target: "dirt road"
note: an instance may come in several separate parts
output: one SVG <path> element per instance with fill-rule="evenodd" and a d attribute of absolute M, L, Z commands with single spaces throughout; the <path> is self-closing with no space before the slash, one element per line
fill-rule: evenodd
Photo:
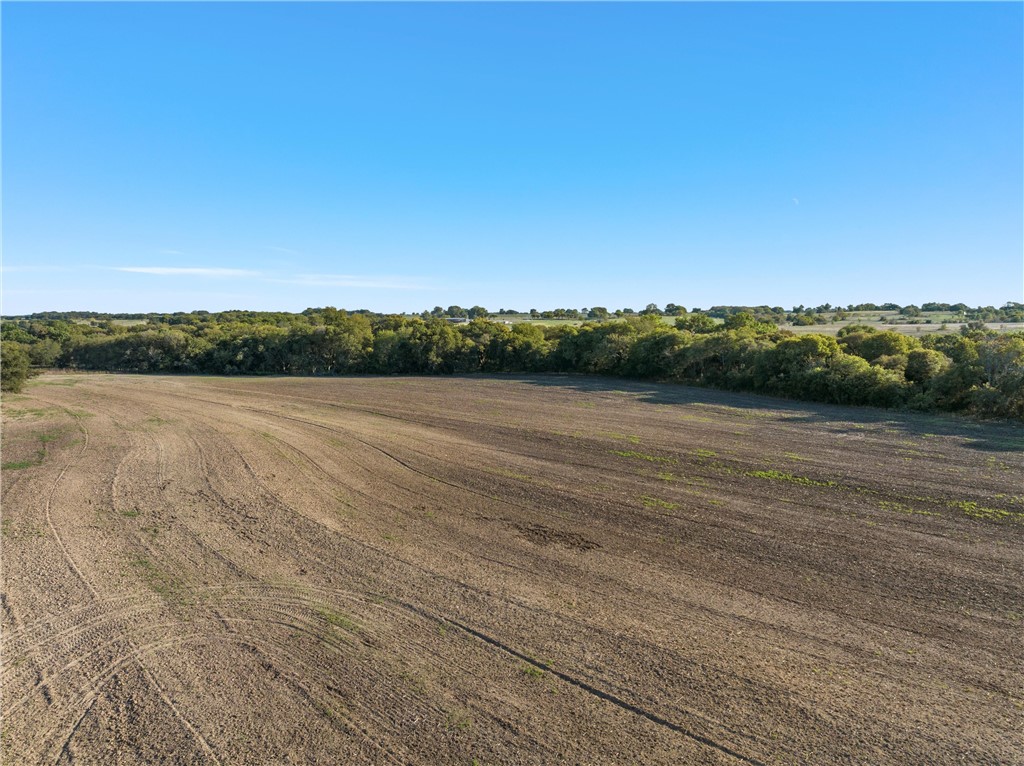
<path fill-rule="evenodd" d="M 4 764 L 629 764 L 1024 764 L 1024 555 L 1024 435 L 1019 427 L 795 403 L 678 387 L 576 377 L 372 378 L 337 379 L 148 377 L 47 374 L 4 402 L 2 506 L 2 747 Z"/>

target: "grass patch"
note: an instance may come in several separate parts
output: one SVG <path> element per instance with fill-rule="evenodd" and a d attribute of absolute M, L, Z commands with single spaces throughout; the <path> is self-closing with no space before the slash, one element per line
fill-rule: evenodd
<path fill-rule="evenodd" d="M 37 433 L 36 435 L 41 445 L 40 449 L 36 450 L 34 458 L 30 460 L 12 461 L 6 463 L 0 464 L 0 469 L 5 470 L 21 470 L 38 466 L 42 464 L 46 457 L 46 445 L 59 439 L 65 432 L 61 430 L 53 432 L 47 432 Z"/>
<path fill-rule="evenodd" d="M 427 685 L 425 681 L 420 675 L 403 671 L 397 676 L 406 683 L 411 691 L 418 696 L 425 697 L 427 694 Z"/>
<path fill-rule="evenodd" d="M 144 583 L 152 590 L 164 598 L 171 601 L 181 601 L 183 596 L 183 586 L 180 580 L 171 576 L 160 569 L 148 557 L 140 556 L 131 560 L 132 566 L 136 567 L 140 574 Z"/>
<path fill-rule="evenodd" d="M 465 711 L 452 711 L 447 714 L 445 726 L 450 731 L 462 731 L 470 729 L 473 723 L 472 717 Z"/>
<path fill-rule="evenodd" d="M 836 482 L 828 481 L 820 481 L 775 470 L 764 470 L 760 471 L 749 471 L 744 474 L 753 477 L 776 481 L 783 481 L 797 484 L 805 486 L 834 487 L 840 486 Z"/>
<path fill-rule="evenodd" d="M 715 451 L 706 449 L 697 449 L 692 453 L 696 456 L 700 458 L 708 458 L 717 457 L 717 453 Z"/>
<path fill-rule="evenodd" d="M 532 679 L 542 679 L 545 675 L 545 671 L 533 665 L 526 663 L 522 663 L 521 668 L 522 672 L 528 677 Z"/>
<path fill-rule="evenodd" d="M 678 503 L 668 502 L 651 496 L 643 495 L 640 499 L 644 507 L 651 508 L 657 508 L 669 510 L 676 510 L 680 507 Z"/>
<path fill-rule="evenodd" d="M 879 506 L 884 510 L 892 511 L 901 513 L 928 516 L 941 516 L 941 514 L 927 511 L 917 510 L 904 504 L 894 501 L 880 501 Z"/>
<path fill-rule="evenodd" d="M 1024 521 L 1024 513 L 980 506 L 977 502 L 971 501 L 956 501 L 948 503 L 950 507 L 957 509 L 969 517 L 981 520 L 996 521 Z"/>
<path fill-rule="evenodd" d="M 5 470 L 21 470 L 40 466 L 43 462 L 46 456 L 45 445 L 44 448 L 37 450 L 33 459 L 29 460 L 7 462 L 0 465 L 0 469 Z"/>
<path fill-rule="evenodd" d="M 631 458 L 643 460 L 654 463 L 677 464 L 678 462 L 676 459 L 651 455 L 635 451 L 625 450 L 611 450 L 611 453 L 621 457 Z"/>
<path fill-rule="evenodd" d="M 526 481 L 533 481 L 532 477 L 528 475 L 512 471 L 507 469 L 494 467 L 496 468 L 484 468 L 486 472 L 510 478 Z"/>
<path fill-rule="evenodd" d="M 330 609 L 326 607 L 319 607 L 316 612 L 329 624 L 351 633 L 359 633 L 363 628 L 344 614 Z"/>
<path fill-rule="evenodd" d="M 25 408 L 3 407 L 4 414 L 14 419 L 29 418 L 40 418 L 60 411 L 54 408 Z M 5 396 L 5 401 L 11 397 Z"/>

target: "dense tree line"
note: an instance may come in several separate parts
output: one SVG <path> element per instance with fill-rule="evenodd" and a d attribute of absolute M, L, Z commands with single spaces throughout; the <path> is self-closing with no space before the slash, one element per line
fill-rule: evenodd
<path fill-rule="evenodd" d="M 780 306 L 713 306 L 707 309 L 693 308 L 691 311 L 722 319 L 741 313 L 749 313 L 764 321 L 810 324 L 828 322 L 819 315 L 842 316 L 850 312 L 896 312 L 905 317 L 913 317 L 936 312 L 953 314 L 963 321 L 974 321 L 1011 323 L 1024 322 L 1024 303 L 1010 301 L 1000 307 L 984 306 L 971 307 L 963 303 L 925 302 L 921 306 L 890 303 L 877 304 L 873 303 L 850 304 L 845 307 L 828 303 L 812 307 L 794 306 L 789 312 Z M 213 318 L 220 322 L 237 321 L 266 322 L 268 317 L 286 317 L 295 315 L 271 312 L 231 311 L 212 314 L 206 311 L 178 312 L 171 314 L 117 314 L 81 311 L 51 312 L 5 318 L 25 320 L 66 321 L 100 323 L 112 320 L 144 320 L 175 324 L 191 323 L 197 317 Z M 609 309 L 604 307 L 584 308 L 561 308 L 539 311 L 533 308 L 526 312 L 503 308 L 493 313 L 500 316 L 528 314 L 531 318 L 546 319 L 598 320 L 624 316 L 656 314 L 664 316 L 678 316 L 687 314 L 687 308 L 670 302 L 663 308 L 651 303 L 638 312 L 631 308 Z M 480 305 L 467 309 L 454 305 L 445 309 L 439 306 L 421 313 L 420 317 L 485 318 L 493 314 Z M 324 310 L 311 308 L 302 313 L 308 316 Z M 348 313 L 373 314 L 365 308 Z"/>
<path fill-rule="evenodd" d="M 478 317 L 458 326 L 428 311 L 425 318 L 347 312 L 328 307 L 299 313 L 238 312 L 149 315 L 147 323 L 127 326 L 108 320 L 93 324 L 56 319 L 5 320 L 2 326 L 4 372 L 22 376 L 28 365 L 88 370 L 165 373 L 333 375 L 361 373 L 445 374 L 479 372 L 573 372 L 662 380 L 826 402 L 931 410 L 966 411 L 983 416 L 1024 418 L 1024 332 L 995 333 L 977 322 L 951 334 L 932 334 L 917 338 L 864 325 L 846 327 L 835 337 L 818 334 L 795 335 L 749 312 L 727 313 L 723 324 L 704 313 L 682 313 L 670 327 L 655 313 L 628 315 L 620 321 L 554 327 L 525 322 L 510 325 Z"/>
<path fill-rule="evenodd" d="M 927 313 L 948 313 L 963 321 L 1002 322 L 1024 322 L 1024 303 L 1009 302 L 998 308 L 990 306 L 970 307 L 963 303 L 954 304 L 931 302 L 917 306 L 912 304 L 904 306 L 893 303 L 876 304 L 872 303 L 850 304 L 845 307 L 826 303 L 814 307 L 799 305 L 788 311 L 780 306 L 761 305 L 757 306 L 715 305 L 707 309 L 693 308 L 692 312 L 720 319 L 747 312 L 760 320 L 780 325 L 786 323 L 801 325 L 823 324 L 848 318 L 849 312 L 895 312 L 904 318 L 919 317 Z M 653 303 L 638 311 L 628 307 L 611 310 L 605 307 L 561 308 L 540 311 L 535 308 L 525 312 L 502 308 L 493 313 L 499 316 L 527 314 L 533 319 L 603 320 L 640 315 L 680 316 L 689 313 L 685 307 L 671 302 L 663 308 Z M 456 305 L 444 309 L 439 306 L 428 312 L 422 312 L 421 317 L 445 317 L 486 318 L 493 314 L 480 306 L 465 309 Z"/>

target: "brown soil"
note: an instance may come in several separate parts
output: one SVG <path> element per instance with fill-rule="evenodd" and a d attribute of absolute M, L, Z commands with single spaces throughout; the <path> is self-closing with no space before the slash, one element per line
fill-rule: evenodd
<path fill-rule="evenodd" d="M 48 374 L 3 403 L 2 747 L 4 764 L 534 764 L 997 764 L 1023 763 L 1024 438 L 1019 427 L 804 404 L 669 386 L 575 377 L 263 379 Z"/>

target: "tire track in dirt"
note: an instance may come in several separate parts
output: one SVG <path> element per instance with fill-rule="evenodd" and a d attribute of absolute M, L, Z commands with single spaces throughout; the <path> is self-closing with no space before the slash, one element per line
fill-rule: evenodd
<path fill-rule="evenodd" d="M 515 502 L 506 498 L 495 498 L 488 494 L 467 486 L 455 483 L 425 471 L 419 469 L 398 457 L 389 451 L 358 436 L 351 430 L 323 424 L 284 414 L 252 407 L 243 406 L 239 409 L 244 409 L 264 415 L 300 423 L 335 434 L 343 434 L 360 444 L 382 455 L 410 472 L 442 485 L 482 498 L 490 502 L 496 502 L 530 512 L 535 512 L 536 509 Z"/>
<path fill-rule="evenodd" d="M 76 454 L 71 455 L 61 468 L 45 494 L 44 507 L 44 517 L 51 534 L 59 549 L 64 563 L 72 573 L 86 588 L 95 600 L 98 594 L 85 577 L 54 524 L 51 511 L 54 496 L 58 487 L 68 471 L 78 463 L 89 449 L 89 431 L 82 423 L 80 418 L 70 409 L 44 399 L 39 399 L 72 417 L 83 437 L 83 444 Z M 31 673 L 34 678 L 29 694 L 26 698 L 34 697 L 37 692 L 41 694 L 48 709 L 53 706 L 53 694 L 51 690 L 51 674 L 46 665 L 31 647 L 26 647 L 23 659 L 26 671 Z M 5 615 L 17 626 L 14 612 L 5 596 L 3 602 Z M 5 643 L 4 650 L 6 672 L 9 660 L 9 648 Z M 10 708 L 5 705 L 5 718 Z"/>
<path fill-rule="evenodd" d="M 86 606 L 61 615 L 55 622 L 46 617 L 29 624 L 5 637 L 5 650 L 9 661 L 0 678 L 0 686 L 9 688 L 12 684 L 18 686 L 16 679 L 23 674 L 18 662 L 45 650 L 47 645 L 58 644 L 66 654 L 85 637 L 95 638 L 98 630 L 109 628 L 110 632 L 121 627 L 121 621 L 156 611 L 162 604 L 155 600 L 141 605 L 137 596 L 110 600 L 106 599 L 91 602 Z M 112 609 L 111 604 L 129 603 Z M 83 617 L 90 612 L 100 612 L 93 616 Z"/>
<path fill-rule="evenodd" d="M 306 668 L 310 677 L 318 675 L 322 669 L 308 664 L 295 653 L 293 646 L 267 635 L 256 636 L 251 630 L 241 634 L 232 627 L 235 623 L 250 626 L 279 625 L 291 631 L 300 631 L 321 644 L 326 644 L 345 655 L 350 654 L 353 648 L 346 640 L 333 638 L 323 632 L 325 625 L 323 618 L 299 618 L 292 612 L 275 610 L 275 606 L 300 606 L 307 612 L 337 601 L 342 595 L 355 603 L 366 604 L 365 600 L 344 591 L 318 589 L 319 597 L 315 598 L 253 583 L 238 583 L 206 589 L 211 593 L 220 590 L 241 590 L 251 592 L 246 597 L 217 597 L 206 623 L 219 623 L 226 629 L 213 635 L 194 620 L 148 625 L 146 631 L 158 634 L 156 640 L 135 641 L 136 650 L 107 663 L 102 673 L 92 679 L 77 699 L 68 702 L 58 714 L 77 710 L 86 705 L 86 713 L 92 708 L 103 689 L 126 664 L 136 661 L 142 666 L 144 658 L 190 644 L 208 641 L 215 637 L 219 641 L 228 640 L 264 653 L 271 647 L 287 657 L 289 662 Z M 322 714 L 328 704 L 311 691 L 294 671 L 275 663 L 278 672 L 288 677 L 292 686 L 301 691 L 300 697 L 309 701 Z M 346 719 L 348 723 L 376 748 L 398 761 L 402 760 L 391 746 L 373 737 L 358 721 Z M 220 613 L 219 608 L 244 604 L 263 614 L 254 617 L 227 616 Z M 83 712 L 63 738 L 61 754 L 67 751 L 69 742 L 85 717 Z M 385 609 L 393 616 L 401 617 L 406 612 L 388 608 L 387 602 L 382 601 L 372 605 L 376 610 Z M 190 628 L 192 632 L 168 637 L 167 630 L 183 626 Z M 268 620 L 267 613 L 281 615 L 281 620 Z M 371 719 L 376 717 L 376 712 L 368 708 L 364 710 Z M 55 726 L 43 736 L 49 738 L 59 726 Z M 94 652 L 101 652 L 106 645 L 95 647 Z M 87 658 L 77 658 L 74 662 L 84 662 Z"/>
<path fill-rule="evenodd" d="M 62 553 L 64 560 L 75 575 L 87 589 L 94 599 L 99 597 L 97 592 L 85 576 L 70 553 L 65 543 L 53 522 L 51 511 L 54 495 L 59 485 L 69 470 L 77 464 L 89 449 L 89 431 L 82 423 L 80 418 L 70 409 L 54 403 L 50 402 L 53 406 L 59 407 L 73 417 L 80 431 L 83 435 L 83 444 L 77 455 L 72 456 L 64 465 L 53 482 L 47 494 L 44 509 L 44 513 L 47 524 Z"/>
<path fill-rule="evenodd" d="M 94 688 L 86 692 L 86 695 L 79 699 L 78 704 L 84 704 L 90 695 L 94 701 L 99 688 L 101 688 L 101 684 L 94 684 Z M 147 673 L 148 680 L 157 687 L 162 698 L 169 702 L 168 696 L 157 680 L 151 673 Z M 145 662 L 143 660 L 142 653 L 136 652 L 135 657 L 139 663 L 143 670 L 147 670 Z M 120 668 L 131 657 L 123 657 L 119 659 L 115 659 L 115 667 Z M 75 732 L 81 724 L 81 718 L 76 723 L 68 737 L 73 737 Z M 115 479 L 114 488 L 114 494 L 116 498 L 120 498 L 121 494 L 117 490 L 117 482 Z M 114 677 L 115 674 L 110 674 L 102 679 L 101 683 L 104 683 Z M 69 740 L 66 740 L 61 749 L 62 754 L 68 751 L 67 745 Z M 213 484 L 208 482 L 212 492 L 217 492 Z M 293 627 L 295 626 L 294 615 L 293 619 L 287 624 Z M 195 441 L 201 451 L 203 450 L 202 445 L 198 440 Z M 255 476 L 255 472 L 250 464 L 249 468 L 252 475 Z M 262 602 L 262 609 L 266 612 L 266 603 Z M 226 505 L 226 499 L 220 496 L 221 501 Z M 91 711 L 91 703 L 89 709 Z"/>
<path fill-rule="evenodd" d="M 430 480 L 493 501 L 491 496 L 468 487 L 454 483 L 414 467 L 386 450 L 355 435 L 354 431 L 334 425 L 332 426 L 270 410 L 244 405 L 235 405 L 235 409 L 247 410 L 258 414 L 292 421 L 322 429 L 334 434 L 343 434 L 371 449 L 380 453 L 410 471 Z M 348 409 L 417 425 L 427 425 L 419 421 L 385 414 L 371 410 L 354 406 L 327 402 L 320 400 L 310 400 L 322 405 L 339 409 Z M 194 396 L 181 395 L 180 398 L 221 406 L 225 406 L 220 401 Z M 513 455 L 517 453 L 491 446 L 485 448 L 493 452 Z M 506 499 L 501 502 L 526 510 L 533 510 Z M 275 394 L 267 395 L 285 398 L 293 398 Z M 300 399 L 309 399 L 305 397 L 294 397 Z M 223 388 L 221 390 L 235 390 Z"/>
<path fill-rule="evenodd" d="M 614 705 L 628 712 L 646 719 L 653 723 L 671 730 L 707 747 L 715 749 L 735 759 L 753 766 L 767 766 L 763 762 L 745 755 L 722 743 L 672 722 L 643 708 L 623 700 L 580 679 L 556 669 L 548 667 L 525 654 L 482 632 L 454 620 L 447 620 L 448 623 L 484 642 L 521 661 L 531 665 L 540 671 L 549 673 L 597 698 Z"/>
<path fill-rule="evenodd" d="M 203 626 L 215 623 L 227 627 L 228 623 L 236 622 L 257 626 L 271 624 L 306 634 L 321 644 L 326 644 L 343 653 L 351 653 L 351 647 L 343 640 L 333 639 L 322 631 L 326 624 L 322 617 L 298 615 L 293 611 L 283 611 L 274 607 L 301 607 L 310 614 L 319 603 L 308 599 L 269 594 L 261 590 L 257 595 L 241 598 L 217 598 L 215 603 L 221 607 L 242 604 L 261 614 L 253 616 L 223 616 L 215 606 L 207 609 L 207 618 L 198 620 L 194 614 L 188 619 L 146 624 L 143 628 L 136 628 L 130 631 L 140 636 L 155 632 L 157 639 L 133 639 L 131 650 L 105 659 L 100 673 L 90 679 L 79 689 L 78 696 L 52 711 L 51 715 L 62 716 L 80 709 L 82 705 L 91 704 L 122 667 L 135 660 L 144 671 L 146 665 L 144 659 L 172 647 L 211 639 L 224 640 L 224 631 L 207 631 Z M 104 655 L 104 650 L 117 646 L 122 640 L 122 636 L 116 636 L 105 643 L 89 642 L 93 650 L 88 654 L 75 653 L 62 671 L 66 671 L 80 665 L 88 664 L 93 655 Z M 289 649 L 287 645 L 266 636 L 257 637 L 249 633 L 243 635 L 231 630 L 227 630 L 240 641 L 253 641 L 274 644 L 287 653 Z M 168 636 L 170 630 L 185 627 L 189 633 Z M 223 588 L 209 588 L 210 594 Z M 271 619 L 268 615 L 278 615 L 280 619 Z M 11 705 L 16 708 L 22 699 Z M 159 683 L 154 677 L 151 682 Z"/>
<path fill-rule="evenodd" d="M 89 430 L 82 422 L 82 418 L 68 407 L 43 399 L 39 399 L 61 408 L 74 418 L 83 436 L 82 449 L 65 464 L 51 486 L 45 502 L 45 518 L 67 564 L 88 591 L 94 601 L 102 600 L 99 592 L 78 566 L 53 522 L 51 510 L 54 495 L 59 485 L 70 469 L 77 465 L 89 448 L 90 438 Z M 125 640 L 132 648 L 142 672 L 166 706 L 197 742 L 211 762 L 221 765 L 220 761 L 207 741 L 170 698 L 162 686 L 138 654 L 138 649 L 129 637 Z M 121 459 L 110 481 L 111 495 L 116 502 L 116 491 L 117 479 L 125 458 Z M 73 732 L 61 743 L 57 760 L 67 748 Z M 75 725 L 75 732 L 85 718 L 84 714 Z M 39 686 L 44 689 L 49 685 L 44 680 Z M 49 674 L 41 669 L 44 676 Z"/>

